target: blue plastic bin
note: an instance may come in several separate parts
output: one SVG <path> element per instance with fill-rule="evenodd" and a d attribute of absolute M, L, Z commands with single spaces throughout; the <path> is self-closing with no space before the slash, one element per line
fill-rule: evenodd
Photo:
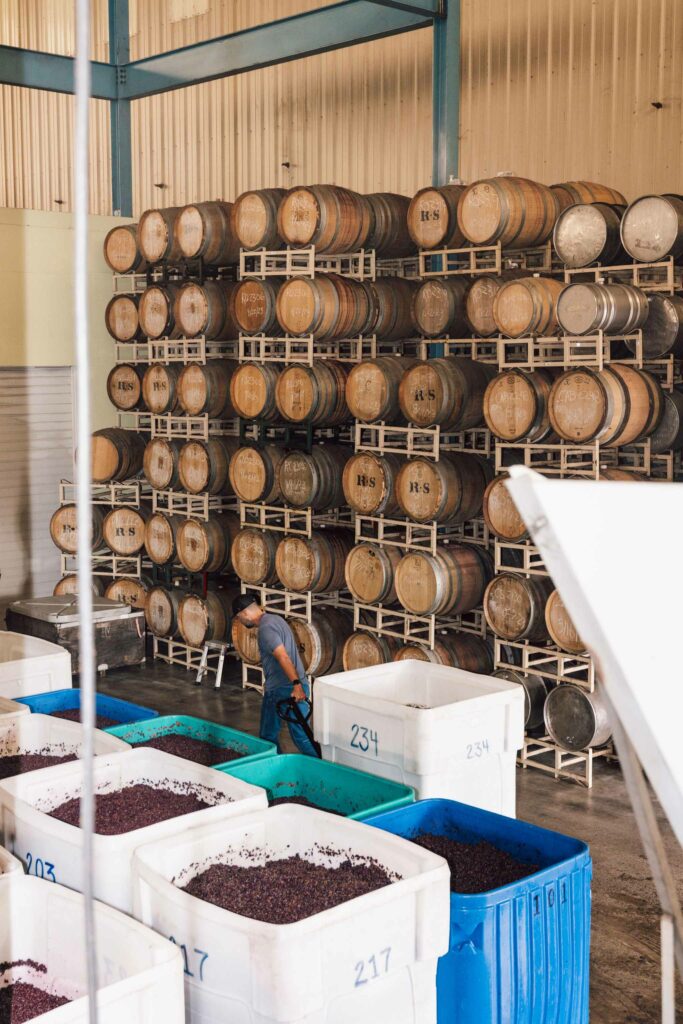
<path fill-rule="evenodd" d="M 497 814 L 452 801 L 432 799 L 367 819 L 365 823 L 409 839 L 424 831 L 471 843 L 485 840 L 521 860 L 541 866 L 537 872 L 527 878 L 479 895 L 451 894 L 451 934 L 449 951 L 439 962 L 437 977 L 438 1024 L 587 1024 L 589 1017 L 589 954 L 592 863 L 587 845 L 575 839 Z"/>
<path fill-rule="evenodd" d="M 118 723 L 131 723 L 158 717 L 158 711 L 124 700 L 96 693 L 96 715 L 108 718 Z M 18 702 L 26 704 L 32 712 L 49 715 L 59 711 L 66 711 L 80 708 L 81 696 L 79 688 L 74 688 L 53 691 L 21 698 L 16 698 Z"/>

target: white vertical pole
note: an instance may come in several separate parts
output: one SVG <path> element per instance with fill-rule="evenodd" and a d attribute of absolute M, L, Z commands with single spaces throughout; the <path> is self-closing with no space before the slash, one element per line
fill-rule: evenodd
<path fill-rule="evenodd" d="M 675 967 L 674 944 L 674 921 L 671 915 L 665 913 L 661 915 L 660 924 L 661 948 L 661 994 L 662 1024 L 675 1024 Z"/>
<path fill-rule="evenodd" d="M 74 257 L 77 394 L 77 521 L 78 539 L 77 560 L 80 633 L 79 658 L 80 663 L 81 717 L 84 729 L 83 748 L 83 784 L 80 821 L 83 840 L 82 884 L 85 906 L 85 944 L 88 991 L 89 1024 L 97 1024 L 97 980 L 93 893 L 93 848 L 94 814 L 93 749 L 95 718 L 95 665 L 91 550 L 92 546 L 89 329 L 88 320 L 88 218 L 89 196 L 89 100 L 91 88 L 90 52 L 90 0 L 75 0 L 76 30 L 74 175 L 75 240 Z"/>

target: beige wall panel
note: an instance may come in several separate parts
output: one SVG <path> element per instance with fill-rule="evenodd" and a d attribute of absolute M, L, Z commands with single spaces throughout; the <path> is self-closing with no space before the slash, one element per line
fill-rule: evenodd
<path fill-rule="evenodd" d="M 22 367 L 70 366 L 74 364 L 73 251 L 73 216 L 32 211 L 0 209 L 0 278 L 4 282 L 0 294 L 0 367 Z M 107 231 L 122 220 L 109 217 L 91 217 L 89 221 L 90 247 L 89 269 L 91 386 L 93 429 L 114 424 L 115 415 L 106 393 L 106 377 L 114 362 L 114 344 L 104 325 L 104 311 L 112 291 L 111 273 L 102 256 L 102 244 Z"/>
<path fill-rule="evenodd" d="M 468 181 L 508 169 L 549 183 L 569 178 L 599 179 L 632 197 L 647 191 L 680 190 L 682 95 L 673 55 L 683 51 L 683 12 L 681 0 L 462 0 L 461 176 Z M 133 103 L 134 200 L 136 213 L 151 205 L 167 205 L 211 197 L 233 198 L 245 188 L 328 180 L 362 190 L 389 189 L 410 193 L 429 181 L 431 166 L 431 33 L 428 29 Z M 70 210 L 71 104 L 69 98 L 0 86 L 0 160 L 7 173 L 0 177 L 0 205 L 57 210 Z M 131 53 L 136 58 L 321 6 L 316 0 L 131 0 Z M 61 52 L 73 51 L 72 0 L 4 0 L 0 5 L 0 41 Z M 91 212 L 107 215 L 110 208 L 108 104 L 93 102 Z M 93 54 L 106 59 L 106 0 L 93 0 Z"/>
<path fill-rule="evenodd" d="M 470 180 L 508 170 L 548 183 L 581 178 L 603 182 L 621 190 L 629 199 L 650 191 L 680 191 L 683 150 L 680 61 L 673 59 L 683 50 L 683 6 L 680 0 L 462 0 L 461 177 Z"/>

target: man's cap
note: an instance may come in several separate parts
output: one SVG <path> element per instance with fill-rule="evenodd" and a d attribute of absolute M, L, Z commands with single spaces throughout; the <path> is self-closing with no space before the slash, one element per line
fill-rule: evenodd
<path fill-rule="evenodd" d="M 233 617 L 237 616 L 240 612 L 253 605 L 259 603 L 255 597 L 245 594 L 243 595 L 239 595 L 235 597 L 232 603 L 232 613 Z"/>

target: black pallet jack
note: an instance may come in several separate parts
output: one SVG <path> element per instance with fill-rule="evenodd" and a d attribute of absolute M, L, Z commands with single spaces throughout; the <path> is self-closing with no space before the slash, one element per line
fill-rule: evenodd
<path fill-rule="evenodd" d="M 312 713 L 312 703 L 307 698 L 305 702 L 308 706 L 308 712 L 305 716 L 299 705 L 301 702 L 297 702 L 293 697 L 277 702 L 276 708 L 278 715 L 282 721 L 293 724 L 298 724 L 303 730 L 313 746 L 316 752 L 318 759 L 322 757 L 320 745 L 315 741 L 313 732 L 310 726 L 310 721 Z"/>

